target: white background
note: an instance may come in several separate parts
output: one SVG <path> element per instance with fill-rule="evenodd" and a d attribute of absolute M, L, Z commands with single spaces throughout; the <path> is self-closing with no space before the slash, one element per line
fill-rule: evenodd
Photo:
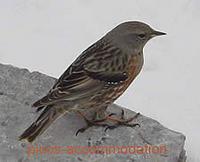
<path fill-rule="evenodd" d="M 139 76 L 122 97 L 116 103 L 156 119 L 169 128 L 184 133 L 187 137 L 186 146 L 189 162 L 199 162 L 200 139 L 200 85 L 199 87 L 200 79 L 199 73 L 200 65 L 200 46 L 199 42 L 200 36 L 200 0 L 108 0 L 30 0 L 0 0 L 0 62 L 11 64 L 16 66 L 30 69 L 32 71 L 39 71 L 58 78 L 62 73 L 82 51 L 118 24 L 127 20 L 138 20 L 143 21 L 149 24 L 154 28 L 168 33 L 168 35 L 151 40 L 146 46 L 144 50 L 145 58 L 145 64 L 143 70 Z"/>

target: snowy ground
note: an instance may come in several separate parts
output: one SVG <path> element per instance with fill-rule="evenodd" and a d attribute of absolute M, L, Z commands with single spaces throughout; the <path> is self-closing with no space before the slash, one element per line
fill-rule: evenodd
<path fill-rule="evenodd" d="M 200 102 L 199 87 L 200 79 L 199 72 L 200 66 L 199 62 L 200 56 L 199 52 L 200 50 L 199 40 L 200 32 L 200 0 L 170 0 L 166 1 L 162 0 L 128 0 L 124 1 L 120 0 L 103 0 L 99 1 L 89 0 L 69 0 L 65 1 L 61 0 L 10 0 L 8 1 L 0 0 L 0 62 L 12 64 L 19 67 L 25 67 L 33 71 L 39 71 L 53 76 L 58 77 L 77 56 L 82 51 L 92 43 L 97 40 L 107 32 L 121 22 L 128 20 L 139 20 L 148 23 L 154 28 L 168 33 L 167 36 L 157 38 L 148 43 L 144 50 L 145 56 L 145 66 L 139 77 L 129 89 L 117 102 L 124 106 L 131 107 L 135 110 L 158 120 L 167 127 L 184 133 L 187 137 L 186 147 L 188 156 L 188 161 L 192 162 L 196 162 L 200 161 L 199 153 L 200 145 L 200 131 L 199 127 L 200 119 Z"/>

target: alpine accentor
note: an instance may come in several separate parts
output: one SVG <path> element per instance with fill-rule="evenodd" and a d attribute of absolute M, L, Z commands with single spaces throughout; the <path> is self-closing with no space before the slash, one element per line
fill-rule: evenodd
<path fill-rule="evenodd" d="M 101 125 L 100 123 L 105 120 L 111 120 L 118 123 L 116 124 L 126 125 L 135 118 L 125 119 L 121 118 L 119 119 L 110 117 L 114 114 L 111 114 L 106 117 L 103 115 L 107 107 L 115 101 L 124 92 L 139 73 L 143 65 L 143 49 L 146 43 L 153 37 L 166 34 L 161 32 L 153 30 L 150 26 L 144 23 L 135 21 L 129 21 L 131 22 L 126 22 L 119 25 L 109 32 L 102 38 L 87 49 L 73 62 L 58 80 L 46 96 L 33 104 L 33 107 L 37 107 L 38 112 L 43 109 L 43 111 L 39 117 L 18 139 L 27 139 L 30 143 L 39 135 L 45 131 L 54 120 L 68 112 L 75 112 L 80 114 L 88 122 L 88 127 L 92 125 Z M 88 120 L 84 114 L 89 111 L 95 112 L 99 119 Z M 87 128 L 83 128 L 79 130 L 83 132 Z"/>

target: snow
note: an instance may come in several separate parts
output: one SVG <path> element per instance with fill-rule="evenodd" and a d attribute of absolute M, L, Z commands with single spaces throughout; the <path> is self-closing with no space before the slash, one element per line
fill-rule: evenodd
<path fill-rule="evenodd" d="M 199 73 L 200 64 L 199 63 L 200 53 L 199 55 L 200 48 L 198 40 L 200 35 L 200 1 L 196 0 L 170 0 L 166 1 L 162 0 L 128 0 L 124 1 L 120 0 L 103 0 L 99 1 L 89 0 L 59 0 L 55 1 L 51 0 L 12 0 L 6 1 L 0 0 L 0 62 L 12 64 L 19 67 L 25 67 L 33 71 L 39 71 L 57 77 L 61 75 L 62 73 L 82 51 L 101 37 L 107 32 L 120 23 L 129 20 L 138 20 L 146 22 L 156 29 L 168 33 L 168 35 L 151 40 L 146 46 L 144 50 L 145 58 L 145 64 L 142 72 L 140 75 L 122 97 L 118 99 L 117 103 L 127 107 L 131 107 L 135 110 L 156 119 L 169 128 L 182 132 L 187 136 L 186 148 L 189 162 L 196 162 L 200 161 L 199 153 L 200 135 L 199 122 L 200 124 L 199 109 L 200 105 L 199 84 L 200 80 Z"/>

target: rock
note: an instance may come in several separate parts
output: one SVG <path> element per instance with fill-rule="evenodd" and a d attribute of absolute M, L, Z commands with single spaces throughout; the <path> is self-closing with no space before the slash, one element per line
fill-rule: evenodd
<path fill-rule="evenodd" d="M 4 65 L 0 64 L 0 147 L 0 161 L 16 161 L 21 162 L 38 161 L 85 162 L 169 162 L 185 162 L 186 160 L 184 148 L 185 136 L 182 134 L 171 130 L 163 126 L 158 122 L 150 118 L 140 115 L 136 121 L 141 127 L 130 128 L 128 127 L 122 127 L 112 130 L 104 131 L 105 128 L 99 127 L 93 127 L 89 129 L 84 133 L 80 133 L 77 137 L 74 133 L 85 124 L 82 119 L 74 114 L 66 115 L 58 120 L 50 126 L 48 130 L 42 135 L 32 144 L 18 141 L 18 136 L 35 120 L 38 115 L 30 105 L 35 101 L 46 94 L 53 84 L 56 79 L 37 72 L 30 73 L 27 69 L 21 69 L 8 65 Z M 122 107 L 113 104 L 108 110 L 120 114 Z M 131 116 L 135 115 L 135 112 L 125 109 L 126 116 Z M 87 149 L 91 148 L 95 149 L 96 148 L 95 153 L 93 152 L 88 153 Z M 83 146 L 78 148 L 78 146 Z"/>

